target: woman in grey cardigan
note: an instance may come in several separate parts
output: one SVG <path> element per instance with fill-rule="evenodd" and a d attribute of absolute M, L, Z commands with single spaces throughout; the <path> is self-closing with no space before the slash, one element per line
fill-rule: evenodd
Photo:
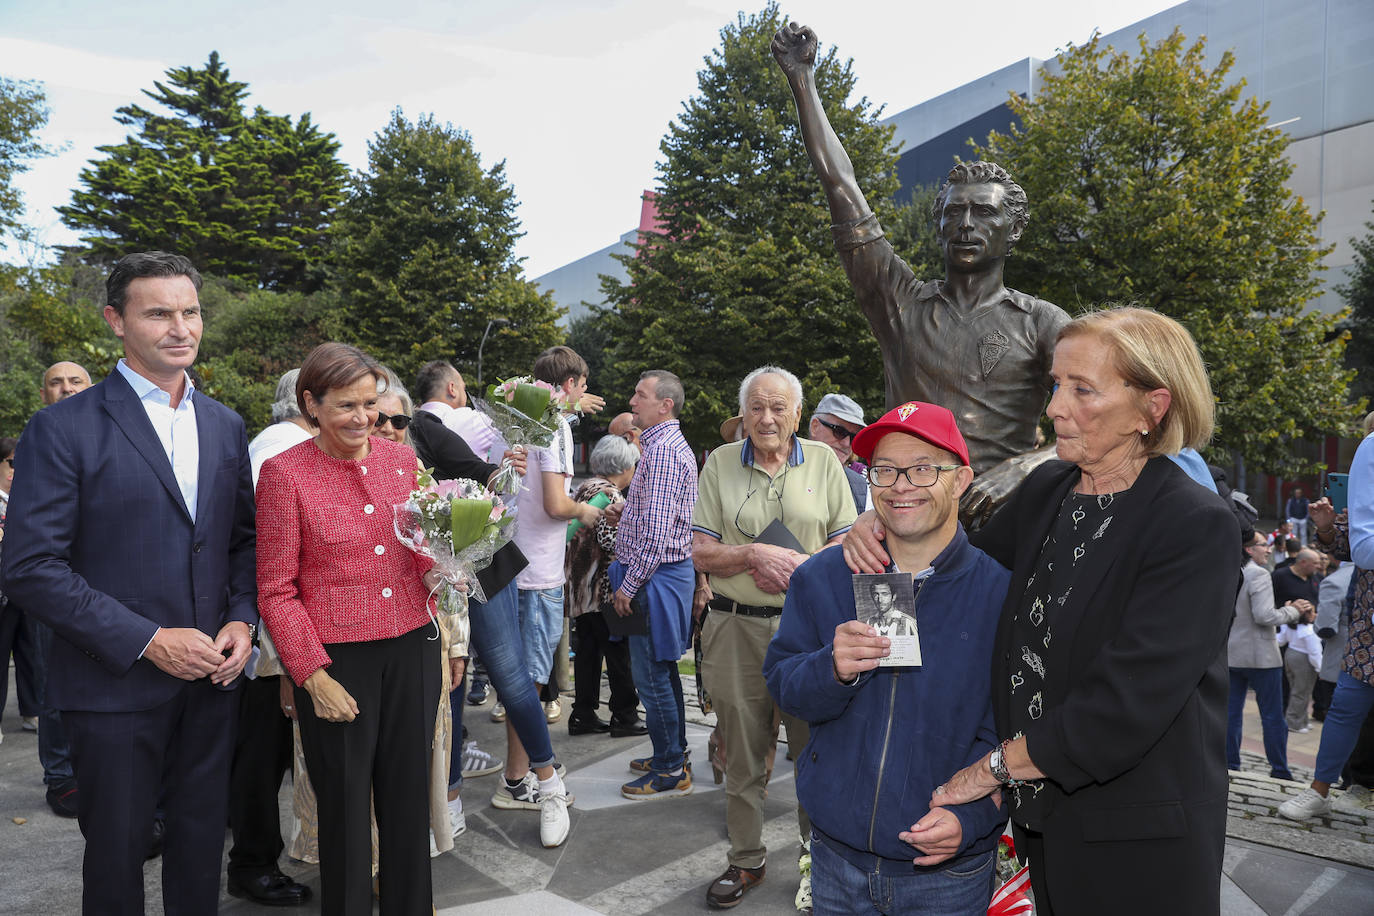
<path fill-rule="evenodd" d="M 1287 733 L 1282 700 L 1283 664 L 1276 639 L 1276 626 L 1308 619 L 1316 613 L 1309 602 L 1300 599 L 1276 608 L 1270 572 L 1267 568 L 1270 549 L 1264 536 L 1255 531 L 1245 531 L 1243 551 L 1248 560 L 1243 569 L 1243 585 L 1236 599 L 1236 610 L 1228 641 L 1228 662 L 1230 681 L 1227 738 L 1227 765 L 1232 770 L 1239 770 L 1243 710 L 1248 688 L 1254 688 L 1262 726 L 1264 747 L 1273 778 L 1292 779 L 1286 760 Z"/>

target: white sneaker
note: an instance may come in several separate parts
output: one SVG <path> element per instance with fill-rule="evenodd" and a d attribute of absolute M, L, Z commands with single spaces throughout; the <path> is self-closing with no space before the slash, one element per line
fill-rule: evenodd
<path fill-rule="evenodd" d="M 557 698 L 543 703 L 547 722 L 551 724 L 559 721 L 562 714 L 561 703 Z"/>
<path fill-rule="evenodd" d="M 22 730 L 36 733 L 38 731 L 39 723 L 37 717 L 23 717 L 21 726 Z"/>
<path fill-rule="evenodd" d="M 1281 804 L 1278 809 L 1279 815 L 1292 820 L 1302 820 L 1320 815 L 1328 815 L 1331 811 L 1331 803 L 1329 799 L 1323 797 L 1311 787 L 1307 787 L 1297 796 Z"/>
<path fill-rule="evenodd" d="M 565 790 L 542 796 L 540 802 L 540 835 L 542 845 L 547 848 L 558 847 L 564 843 L 568 835 L 570 827 L 570 820 L 567 812 L 568 798 Z"/>
<path fill-rule="evenodd" d="M 1334 808 L 1367 816 L 1374 801 L 1374 795 L 1368 787 L 1356 783 L 1352 785 L 1335 800 L 1333 804 Z"/>
<path fill-rule="evenodd" d="M 491 721 L 499 723 L 506 721 L 507 715 L 503 704 L 498 702 L 493 707 L 490 716 Z"/>
<path fill-rule="evenodd" d="M 448 806 L 452 831 L 452 835 L 455 839 L 466 830 L 466 823 L 463 811 L 461 796 L 448 802 Z"/>
<path fill-rule="evenodd" d="M 799 862 L 800 880 L 799 887 L 794 899 L 795 908 L 798 913 L 813 914 L 813 906 L 811 884 L 811 856 L 808 845 L 800 855 Z"/>

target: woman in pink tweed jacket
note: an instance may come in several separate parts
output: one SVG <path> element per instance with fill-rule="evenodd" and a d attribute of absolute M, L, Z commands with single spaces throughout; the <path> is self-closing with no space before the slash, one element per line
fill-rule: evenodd
<path fill-rule="evenodd" d="M 377 380 L 383 376 L 375 360 L 353 347 L 331 342 L 315 348 L 303 364 L 297 386 L 298 402 L 319 435 L 264 462 L 257 488 L 257 569 L 260 611 L 296 688 L 295 701 L 308 769 L 318 797 L 322 912 L 326 914 L 371 910 L 370 799 L 375 798 L 381 868 L 380 889 L 387 913 L 431 913 L 432 897 L 428 849 L 428 755 L 441 683 L 439 640 L 434 639 L 427 605 L 432 563 L 408 551 L 394 535 L 392 506 L 403 502 L 415 483 L 417 463 L 410 447 L 371 435 L 377 416 Z"/>

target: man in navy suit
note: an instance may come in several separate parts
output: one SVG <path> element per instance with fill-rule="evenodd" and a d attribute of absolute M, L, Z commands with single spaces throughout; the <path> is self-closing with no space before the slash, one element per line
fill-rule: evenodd
<path fill-rule="evenodd" d="M 41 411 L 29 422 L 18 450 L 3 564 L 4 590 L 55 630 L 49 700 L 62 711 L 77 773 L 79 822 L 85 839 L 83 913 L 141 914 L 144 908 L 142 866 L 160 794 L 167 819 L 162 895 L 166 914 L 211 914 L 217 909 L 239 675 L 248 657 L 256 619 L 254 501 L 244 424 L 236 414 L 195 390 L 186 371 L 195 360 L 202 329 L 198 274 L 186 258 L 156 251 L 122 257 L 108 277 L 105 316 L 126 354 L 104 382 Z"/>

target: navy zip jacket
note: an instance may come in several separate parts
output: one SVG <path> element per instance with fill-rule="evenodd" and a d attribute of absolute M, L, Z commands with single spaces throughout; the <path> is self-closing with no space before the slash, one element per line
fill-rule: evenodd
<path fill-rule="evenodd" d="M 769 647 L 763 669 L 770 692 L 784 711 L 810 723 L 810 741 L 796 759 L 797 797 L 828 846 L 860 868 L 944 869 L 993 849 L 1007 820 L 1006 808 L 997 808 L 989 798 L 950 808 L 962 825 L 962 845 L 957 855 L 936 866 L 918 867 L 911 860 L 924 854 L 898 837 L 928 813 L 933 789 L 959 770 L 983 757 L 998 743 L 993 718 L 989 675 L 996 629 L 1011 573 L 969 543 L 961 525 L 951 543 L 933 562 L 933 571 L 918 593 L 915 607 L 923 666 L 874 669 L 847 686 L 834 675 L 832 642 L 837 625 L 857 617 L 851 575 L 840 549 L 825 549 L 801 565 L 791 579 L 779 628 Z"/>

